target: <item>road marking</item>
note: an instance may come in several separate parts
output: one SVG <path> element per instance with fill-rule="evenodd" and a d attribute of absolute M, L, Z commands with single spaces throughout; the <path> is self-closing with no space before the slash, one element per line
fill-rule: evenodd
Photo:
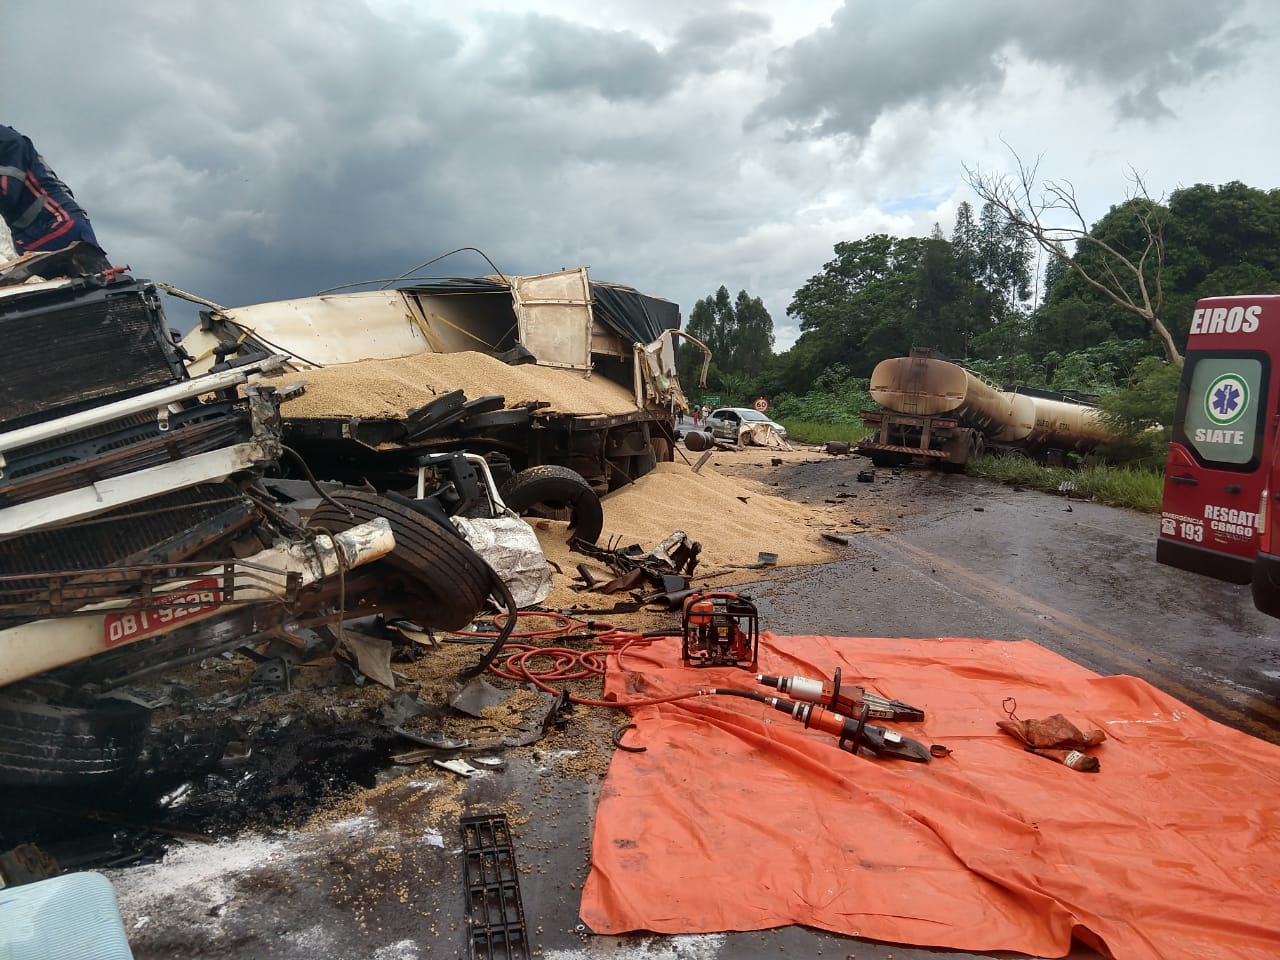
<path fill-rule="evenodd" d="M 955 562 L 899 539 L 875 538 L 871 541 L 893 553 L 904 554 L 916 561 L 913 567 L 924 564 L 966 582 L 1007 612 L 1028 621 L 1027 607 L 1044 620 L 1036 619 L 1037 624 L 1067 640 L 1085 647 L 1104 661 L 1125 668 L 1123 672 L 1152 679 L 1154 684 L 1211 716 L 1230 718 L 1233 724 L 1263 739 L 1280 743 L 1280 730 L 1264 723 L 1234 707 L 1190 688 L 1153 666 L 1157 661 L 1166 668 L 1177 664 L 1155 651 L 1147 650 L 1117 635 L 1049 605 L 1039 602 Z M 1280 708 L 1261 700 L 1250 703 L 1249 709 L 1280 725 Z M 1227 695 L 1231 688 L 1212 682 L 1208 686 Z"/>

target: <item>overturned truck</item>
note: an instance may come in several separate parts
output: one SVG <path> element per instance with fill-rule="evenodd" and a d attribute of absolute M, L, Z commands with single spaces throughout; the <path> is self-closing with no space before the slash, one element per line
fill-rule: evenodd
<path fill-rule="evenodd" d="M 512 592 L 465 538 L 466 523 L 502 520 L 508 509 L 564 518 L 582 539 L 594 540 L 602 525 L 599 496 L 672 457 L 674 412 L 686 403 L 673 371 L 677 308 L 628 288 L 589 282 L 585 268 L 540 277 L 442 281 L 406 288 L 210 310 L 185 341 L 167 327 L 156 284 L 115 271 L 40 279 L 7 264 L 0 273 L 0 329 L 10 347 L 0 358 L 0 784 L 104 783 L 130 777 L 153 725 L 151 715 L 174 679 L 230 656 L 256 669 L 245 683 L 281 678 L 318 656 L 335 656 L 362 674 L 357 637 L 340 625 L 375 614 L 384 623 L 402 618 L 422 629 L 459 629 L 493 601 L 514 611 Z"/>
<path fill-rule="evenodd" d="M 367 494 L 353 494 L 318 527 L 264 486 L 280 468 L 281 393 L 259 379 L 281 370 L 287 358 L 268 354 L 192 376 L 164 317 L 155 285 L 111 271 L 0 287 L 0 331 L 9 347 L 0 356 L 0 784 L 101 783 L 130 774 L 148 731 L 150 709 L 138 686 L 230 651 L 248 652 L 286 673 L 301 660 L 336 650 L 331 626 L 366 612 L 361 603 L 426 625 L 457 628 L 480 612 L 493 588 L 492 572 L 458 535 L 422 512 Z"/>
<path fill-rule="evenodd" d="M 239 363 L 279 351 L 287 356 L 291 384 L 281 409 L 284 442 L 324 471 L 324 479 L 372 484 L 379 489 L 407 489 L 423 456 L 463 450 L 484 457 L 505 494 L 541 484 L 570 497 L 614 490 L 674 457 L 674 416 L 688 406 L 675 372 L 674 336 L 679 335 L 680 314 L 676 304 L 622 286 L 592 281 L 583 267 L 537 276 L 435 280 L 392 289 L 340 293 L 202 312 L 200 326 L 183 340 L 197 370 L 228 359 Z"/>
<path fill-rule="evenodd" d="M 895 466 L 919 458 L 946 468 L 960 469 L 971 459 L 988 451 L 1053 459 L 1068 451 L 1084 452 L 1115 438 L 1093 405 L 1061 394 L 1027 390 L 1003 391 L 959 365 L 945 360 L 927 348 L 914 348 L 909 357 L 884 360 L 874 368 L 870 383 L 871 396 L 883 409 L 861 413 L 865 425 L 872 431 L 857 444 L 856 451 L 869 457 L 877 466 Z"/>

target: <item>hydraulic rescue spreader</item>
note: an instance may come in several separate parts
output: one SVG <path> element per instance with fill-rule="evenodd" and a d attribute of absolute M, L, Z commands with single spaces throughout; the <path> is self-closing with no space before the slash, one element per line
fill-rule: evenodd
<path fill-rule="evenodd" d="M 757 675 L 756 681 L 766 686 L 773 687 L 797 700 L 818 704 L 835 712 L 849 716 L 858 716 L 865 707 L 870 718 L 915 722 L 922 722 L 925 718 L 923 710 L 901 701 L 889 699 L 867 691 L 862 686 L 854 685 L 842 687 L 840 668 L 836 668 L 831 681 L 799 676 L 783 677 Z"/>

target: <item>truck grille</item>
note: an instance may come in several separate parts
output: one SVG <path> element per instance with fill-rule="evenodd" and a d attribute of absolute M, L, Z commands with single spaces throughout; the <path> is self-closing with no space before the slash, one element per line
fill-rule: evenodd
<path fill-rule="evenodd" d="M 34 603 L 45 603 L 49 586 L 45 575 L 153 563 L 175 562 L 196 558 L 198 554 L 220 557 L 227 552 L 226 543 L 257 517 L 253 502 L 232 482 L 202 484 L 125 506 L 93 518 L 65 526 L 0 541 L 0 628 L 12 624 L 12 618 Z M 122 581 L 116 589 L 104 589 L 101 577 L 96 577 L 80 598 L 81 603 L 132 590 L 135 585 Z M 68 601 L 76 596 L 75 580 L 70 580 L 62 590 Z"/>
<path fill-rule="evenodd" d="M 0 354 L 0 422 L 7 431 L 166 385 L 186 375 L 168 336 L 153 288 L 139 281 L 125 281 L 100 289 L 64 289 L 6 298 L 0 309 L 0 340 L 6 347 Z"/>

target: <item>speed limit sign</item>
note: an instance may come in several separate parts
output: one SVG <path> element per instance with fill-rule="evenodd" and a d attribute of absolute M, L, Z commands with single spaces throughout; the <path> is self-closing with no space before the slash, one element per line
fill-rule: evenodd
<path fill-rule="evenodd" d="M 760 397 L 753 402 L 754 409 L 762 413 L 766 412 L 770 406 L 766 398 Z"/>

